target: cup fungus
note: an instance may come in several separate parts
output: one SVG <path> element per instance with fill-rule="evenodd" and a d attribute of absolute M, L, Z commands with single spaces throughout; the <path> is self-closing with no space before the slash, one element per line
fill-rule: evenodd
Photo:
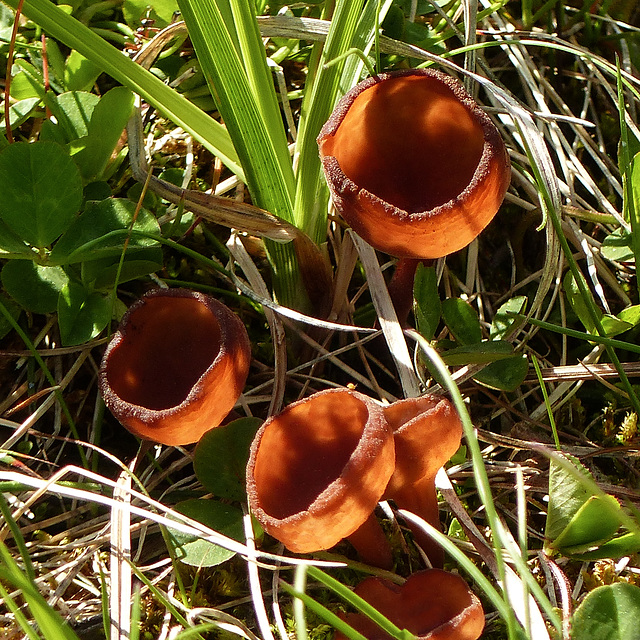
<path fill-rule="evenodd" d="M 105 352 L 100 371 L 100 387 L 106 405 L 120 422 L 130 431 L 141 438 L 168 445 L 181 445 L 196 442 L 207 431 L 219 425 L 233 407 L 245 384 L 250 362 L 250 345 L 246 330 L 240 319 L 223 304 L 209 296 L 183 289 L 158 289 L 149 293 L 129 308 Z"/>
<path fill-rule="evenodd" d="M 334 389 L 319 392 L 290 405 L 279 414 L 267 420 L 258 432 L 252 444 L 247 470 L 247 494 L 252 511 L 267 533 L 279 540 L 292 552 L 308 553 L 331 548 L 344 538 L 356 533 L 353 542 L 365 562 L 389 565 L 391 558 L 388 544 L 372 514 L 393 472 L 395 461 L 393 435 L 382 408 L 365 395 L 345 389 Z M 379 554 L 378 544 L 382 547 L 382 558 Z"/>
<path fill-rule="evenodd" d="M 385 73 L 365 79 L 343 97 L 319 134 L 318 141 L 321 159 L 335 207 L 355 231 L 374 247 L 397 257 L 428 259 L 442 257 L 465 247 L 488 225 L 500 207 L 510 181 L 510 162 L 500 134 L 488 116 L 453 77 L 431 69 L 415 69 Z"/>
<path fill-rule="evenodd" d="M 481 603 L 462 578 L 454 574 L 437 569 L 429 569 L 412 574 L 403 585 L 399 586 L 385 579 L 374 577 L 367 578 L 355 588 L 355 592 L 401 629 L 406 629 L 420 640 L 475 640 L 480 637 L 484 628 L 484 614 Z M 369 640 L 388 640 L 392 638 L 369 618 L 362 614 L 350 613 L 344 616 L 345 621 Z M 345 636 L 338 631 L 334 640 L 345 640 Z"/>
<path fill-rule="evenodd" d="M 252 444 L 247 471 L 247 492 L 251 509 L 266 531 L 293 552 L 308 553 L 330 548 L 347 537 L 364 562 L 388 568 L 392 563 L 391 549 L 373 513 L 377 503 L 384 497 L 394 499 L 399 507 L 411 510 L 434 526 L 439 526 L 435 481 L 436 472 L 455 452 L 461 443 L 462 427 L 455 411 L 448 401 L 430 396 L 400 401 L 383 408 L 364 395 L 343 388 L 319 392 L 293 404 L 266 422 L 258 432 Z M 414 535 L 434 563 L 440 563 L 442 552 L 422 531 L 416 530 Z"/>
<path fill-rule="evenodd" d="M 438 471 L 455 453 L 460 445 L 463 431 L 462 424 L 455 409 L 447 399 L 429 395 L 396 402 L 384 408 L 385 417 L 393 429 L 395 449 L 395 469 L 384 494 L 384 498 L 393 499 L 398 507 L 412 512 L 425 520 L 434 527 L 439 527 L 440 522 L 435 484 L 435 478 Z M 416 527 L 411 527 L 415 539 L 427 554 L 433 565 L 442 566 L 443 550 L 423 531 Z"/>

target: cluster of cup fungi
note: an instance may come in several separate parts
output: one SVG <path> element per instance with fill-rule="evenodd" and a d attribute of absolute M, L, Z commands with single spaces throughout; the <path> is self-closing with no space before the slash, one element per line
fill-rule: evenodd
<path fill-rule="evenodd" d="M 494 124 L 454 78 L 437 71 L 424 69 L 384 73 L 364 80 L 342 98 L 318 138 L 321 159 L 335 208 L 352 228 L 374 247 L 406 261 L 429 260 L 448 255 L 468 245 L 492 221 L 509 186 L 510 165 L 505 146 Z M 306 554 L 329 549 L 347 538 L 365 563 L 391 570 L 392 549 L 374 513 L 379 501 L 388 499 L 439 528 L 435 475 L 460 446 L 463 426 L 448 399 L 428 395 L 402 400 L 385 406 L 351 389 L 328 389 L 297 401 L 263 423 L 252 443 L 247 471 L 247 492 L 250 509 L 266 531 L 292 552 Z M 221 424 L 240 396 L 249 371 L 251 349 L 245 326 L 231 310 L 210 296 L 183 289 L 154 289 L 130 308 L 104 354 L 99 384 L 107 407 L 125 427 L 140 438 L 172 446 L 197 442 L 205 432 Z M 479 600 L 460 576 L 443 570 L 443 552 L 423 530 L 412 526 L 413 538 L 426 554 L 432 567 L 412 574 L 401 586 L 379 577 L 367 578 L 354 590 L 398 626 L 424 639 L 473 640 L 481 636 L 485 617 Z M 366 616 L 354 613 L 344 616 L 347 622 L 370 640 L 390 637 Z"/>

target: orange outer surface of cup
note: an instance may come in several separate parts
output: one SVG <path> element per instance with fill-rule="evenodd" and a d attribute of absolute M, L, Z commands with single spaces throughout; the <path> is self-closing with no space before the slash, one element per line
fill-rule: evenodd
<path fill-rule="evenodd" d="M 219 425 L 233 407 L 245 384 L 250 364 L 250 345 L 246 330 L 239 318 L 224 305 L 210 296 L 184 289 L 157 289 L 146 295 L 129 308 L 105 352 L 100 371 L 100 388 L 106 405 L 114 415 L 129 431 L 143 439 L 174 446 L 196 442 L 207 431 Z"/>
<path fill-rule="evenodd" d="M 344 96 L 319 134 L 318 141 L 321 160 L 335 207 L 356 232 L 374 247 L 395 256 L 425 259 L 442 257 L 465 247 L 486 227 L 498 211 L 510 182 L 510 162 L 502 138 L 491 120 L 454 78 L 430 68 L 385 73 L 364 80 Z"/>
<path fill-rule="evenodd" d="M 252 511 L 267 533 L 279 540 L 292 552 L 307 553 L 331 548 L 361 526 L 375 509 L 393 472 L 395 462 L 393 435 L 381 407 L 362 394 L 342 389 L 333 389 L 320 392 L 290 405 L 281 413 L 265 422 L 254 439 L 247 468 L 247 493 Z"/>
<path fill-rule="evenodd" d="M 406 629 L 420 640 L 476 640 L 481 636 L 485 623 L 483 608 L 479 600 L 460 576 L 437 569 L 431 569 L 413 573 L 401 587 L 383 578 L 373 577 L 367 578 L 355 588 L 355 592 L 401 629 Z M 363 614 L 349 613 L 341 617 L 369 640 L 390 640 L 392 636 L 383 631 L 377 624 Z M 334 640 L 345 640 L 345 636 L 338 631 Z"/>

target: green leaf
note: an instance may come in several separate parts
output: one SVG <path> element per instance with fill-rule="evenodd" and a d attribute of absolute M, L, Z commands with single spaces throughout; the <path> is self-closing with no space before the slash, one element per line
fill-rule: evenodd
<path fill-rule="evenodd" d="M 176 0 L 154 0 L 152 3 L 148 0 L 125 0 L 122 6 L 125 19 L 128 25 L 134 29 L 139 27 L 142 23 L 142 19 L 152 20 L 154 27 L 162 28 L 168 25 L 173 19 L 174 15 L 178 10 L 178 6 Z"/>
<path fill-rule="evenodd" d="M 605 496 L 590 496 L 573 517 L 559 536 L 553 541 L 551 546 L 566 555 L 583 552 L 586 547 L 596 546 L 610 539 L 620 527 L 619 513 L 622 509 L 615 497 L 607 495 Z"/>
<path fill-rule="evenodd" d="M 48 313 L 56 311 L 59 293 L 68 282 L 68 276 L 61 267 L 40 266 L 31 261 L 15 260 L 7 263 L 3 268 L 1 274 L 2 283 L 8 294 L 24 308 L 35 313 Z"/>
<path fill-rule="evenodd" d="M 137 250 L 131 254 L 127 253 L 121 266 L 118 258 L 108 258 L 83 262 L 81 266 L 81 279 L 84 284 L 94 289 L 103 291 L 112 289 L 116 282 L 119 284 L 130 281 L 162 269 L 162 251 L 158 248 L 143 250 Z"/>
<path fill-rule="evenodd" d="M 625 332 L 632 328 L 632 324 L 610 314 L 602 314 L 601 322 L 606 336 L 612 337 Z"/>
<path fill-rule="evenodd" d="M 237 501 L 244 501 L 246 497 L 246 467 L 249 456 L 250 445 L 262 421 L 257 418 L 240 418 L 227 424 L 208 431 L 201 439 L 195 449 L 193 465 L 197 478 L 207 490 L 219 497 Z"/>
<path fill-rule="evenodd" d="M 453 348 L 446 351 L 441 354 L 443 361 L 449 366 L 459 366 L 471 364 L 480 364 L 491 363 L 504 360 L 513 356 L 514 354 L 513 346 L 509 342 L 497 341 L 485 341 Z"/>
<path fill-rule="evenodd" d="M 594 496 L 586 482 L 592 479 L 587 469 L 573 458 L 568 458 L 576 471 L 571 471 L 552 459 L 550 463 L 549 480 L 549 503 L 545 534 L 546 546 L 564 553 L 567 546 L 567 553 L 572 552 L 580 553 L 586 551 L 586 547 L 598 545 L 612 537 L 621 525 L 620 514 L 621 508 L 618 502 L 611 496 Z M 569 547 L 578 547 L 570 551 Z"/>
<path fill-rule="evenodd" d="M 456 341 L 462 345 L 468 345 L 480 343 L 482 339 L 482 333 L 480 324 L 477 313 L 469 303 L 459 298 L 447 298 L 442 303 L 442 314 L 444 322 Z"/>
<path fill-rule="evenodd" d="M 50 260 L 58 264 L 69 264 L 112 257 L 120 257 L 124 243 L 135 214 L 136 204 L 126 199 L 110 198 L 99 202 L 90 202 L 83 213 L 78 217 L 56 244 L 50 254 Z M 154 216 L 144 209 L 140 209 L 132 229 L 137 232 L 160 235 L 160 228 Z M 127 253 L 159 246 L 157 241 L 150 238 L 135 234 L 130 237 Z M 162 263 L 162 257 L 159 247 L 157 257 Z"/>
<path fill-rule="evenodd" d="M 17 101 L 11 105 L 9 111 L 9 117 L 10 129 L 15 129 L 28 119 L 35 110 L 41 101 L 39 97 L 30 97 Z M 6 131 L 6 124 L 3 120 L 0 130 L 2 132 Z"/>
<path fill-rule="evenodd" d="M 574 613 L 571 626 L 571 640 L 636 640 L 638 636 L 638 619 L 640 619 L 640 588 L 624 582 L 598 587 L 589 593 Z"/>
<path fill-rule="evenodd" d="M 41 138 L 57 140 L 63 139 L 65 144 L 88 135 L 91 117 L 96 106 L 100 100 L 99 96 L 81 91 L 71 91 L 52 97 L 47 96 L 47 104 L 57 120 L 57 124 L 53 124 L 50 120 L 43 121 L 43 130 L 41 134 Z"/>
<path fill-rule="evenodd" d="M 626 308 L 619 312 L 617 316 L 620 320 L 629 324 L 633 327 L 637 326 L 640 322 L 640 305 L 633 305 Z"/>
<path fill-rule="evenodd" d="M 26 257 L 30 259 L 35 257 L 34 249 L 28 245 L 22 240 L 0 219 L 0 257 Z"/>
<path fill-rule="evenodd" d="M 514 356 L 489 364 L 474 376 L 474 380 L 490 388 L 508 392 L 513 392 L 522 384 L 528 372 L 528 361 L 526 355 L 519 354 Z"/>
<path fill-rule="evenodd" d="M 601 252 L 603 257 L 609 260 L 620 262 L 634 262 L 635 260 L 631 244 L 631 236 L 621 227 L 613 232 L 605 238 L 601 246 Z"/>
<path fill-rule="evenodd" d="M 502 340 L 510 333 L 516 323 L 521 323 L 520 319 L 514 317 L 510 314 L 519 314 L 523 313 L 528 299 L 526 296 L 517 296 L 508 300 L 498 308 L 494 316 L 490 330 L 490 340 Z"/>
<path fill-rule="evenodd" d="M 633 532 L 628 532 L 607 541 L 597 547 L 597 549 L 583 553 L 572 553 L 571 555 L 582 561 L 590 561 L 608 558 L 615 559 L 634 554 L 640 552 L 640 530 Z"/>
<path fill-rule="evenodd" d="M 21 100 L 29 98 L 36 97 L 43 99 L 45 94 L 44 85 L 44 81 L 41 72 L 24 59 L 18 58 L 15 62 L 15 66 L 12 71 L 11 92 L 11 97 L 16 100 Z"/>
<path fill-rule="evenodd" d="M 93 110 L 88 127 L 88 135 L 74 142 L 72 147 L 72 157 L 78 165 L 85 180 L 98 179 L 106 167 L 128 121 L 133 109 L 134 97 L 131 91 L 124 87 L 115 87 L 102 96 Z"/>
<path fill-rule="evenodd" d="M 98 336 L 107 325 L 111 317 L 111 301 L 109 297 L 96 292 L 90 292 L 81 285 L 74 282 L 69 282 L 60 292 L 57 309 L 61 340 L 64 346 L 70 346 L 82 344 Z"/>
<path fill-rule="evenodd" d="M 243 513 L 238 507 L 211 500 L 193 499 L 178 504 L 174 507 L 176 511 L 203 524 L 219 533 L 238 541 L 244 543 Z M 201 538 L 170 529 L 170 534 L 176 545 L 176 555 L 179 560 L 188 565 L 202 567 L 209 567 L 218 565 L 233 557 L 236 553 Z"/>
<path fill-rule="evenodd" d="M 587 303 L 583 298 L 582 294 L 571 271 L 568 271 L 563 280 L 563 287 L 568 301 L 572 309 L 584 326 L 588 333 L 596 334 L 598 333 L 592 318 L 589 312 Z M 587 292 L 589 290 L 586 281 L 582 275 L 580 276 Z M 598 308 L 598 316 L 602 318 L 602 313 Z M 595 307 L 595 303 L 592 300 L 592 303 Z"/>
<path fill-rule="evenodd" d="M 419 263 L 415 273 L 414 284 L 414 313 L 418 332 L 428 340 L 433 340 L 441 317 L 441 302 L 438 292 L 437 279 L 435 267 L 425 267 L 423 263 Z"/>
<path fill-rule="evenodd" d="M 9 228 L 23 240 L 38 248 L 47 247 L 69 227 L 77 213 L 82 201 L 82 182 L 76 166 L 61 146 L 51 142 L 15 143 L 0 152 L 0 181 L 3 191 L 0 201 L 0 217 Z"/>
<path fill-rule="evenodd" d="M 67 90 L 72 91 L 87 91 L 92 88 L 101 73 L 101 68 L 76 51 L 71 51 L 66 61 L 64 72 L 64 83 Z"/>

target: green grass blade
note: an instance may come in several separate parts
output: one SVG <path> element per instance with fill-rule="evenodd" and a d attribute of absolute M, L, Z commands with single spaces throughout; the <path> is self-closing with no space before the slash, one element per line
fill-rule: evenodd
<path fill-rule="evenodd" d="M 41 640 L 41 636 L 34 630 L 31 624 L 18 605 L 11 597 L 8 591 L 0 584 L 0 595 L 6 607 L 14 616 L 16 621 L 25 633 L 25 637 L 29 640 Z"/>
<path fill-rule="evenodd" d="M 202 68 L 232 138 L 246 176 L 246 181 L 254 201 L 257 205 L 289 222 L 293 221 L 294 176 L 282 119 L 279 115 L 273 82 L 267 76 L 266 56 L 252 7 L 243 7 L 235 0 L 218 0 L 214 2 L 180 0 L 180 5 Z M 301 282 L 293 247 L 267 241 L 266 246 L 274 274 L 274 287 L 278 298 L 285 305 L 303 309 L 306 305 L 306 297 Z M 222 13 L 231 11 L 234 19 L 225 24 Z"/>
<path fill-rule="evenodd" d="M 281 133 L 279 149 L 274 145 L 275 133 L 269 133 L 263 116 L 262 97 L 254 94 L 258 84 L 259 72 L 254 68 L 261 63 L 266 67 L 264 47 L 260 53 L 261 61 L 243 60 L 241 54 L 258 55 L 257 48 L 247 43 L 251 36 L 257 37 L 261 45 L 257 23 L 254 30 L 250 25 L 236 25 L 242 52 L 237 50 L 228 27 L 224 22 L 217 2 L 207 2 L 200 0 L 180 0 L 179 4 L 202 68 L 236 148 L 246 175 L 248 186 L 257 205 L 288 221 L 292 221 L 293 175 L 282 120 L 278 123 Z M 255 16 L 248 16 L 245 10 L 242 19 L 255 21 Z M 283 155 L 283 148 L 286 153 L 286 162 L 279 162 Z M 250 81 L 245 66 L 252 68 Z M 274 94 L 273 84 L 269 87 Z"/>
<path fill-rule="evenodd" d="M 225 128 L 177 92 L 124 55 L 117 49 L 91 30 L 48 0 L 25 0 L 22 13 L 45 30 L 48 35 L 62 42 L 94 63 L 105 72 L 140 96 L 164 115 L 186 131 L 222 160 L 226 166 L 244 181 L 244 175 L 230 137 Z M 15 10 L 20 0 L 7 0 L 6 4 Z"/>
<path fill-rule="evenodd" d="M 33 582 L 29 580 L 12 558 L 11 554 L 4 543 L 0 543 L 0 578 L 21 591 L 23 597 L 27 603 L 35 621 L 45 638 L 49 640 L 79 640 L 77 635 L 65 623 L 61 616 L 53 609 L 49 605 L 45 599 L 39 592 Z"/>
<path fill-rule="evenodd" d="M 350 61 L 338 63 L 325 68 L 324 64 L 339 57 L 355 46 L 363 48 L 373 42 L 377 1 L 370 0 L 364 9 L 362 0 L 338 0 L 325 43 L 319 56 L 317 70 L 311 77 L 312 85 L 306 86 L 296 144 L 297 166 L 294 223 L 318 243 L 323 241 L 326 234 L 326 212 L 329 192 L 323 181 L 316 140 L 319 131 L 330 115 L 340 92 L 346 92 L 357 80 L 361 66 Z M 314 48 L 318 49 L 323 46 L 317 43 Z M 345 69 L 349 72 L 342 74 Z"/>
<path fill-rule="evenodd" d="M 35 578 L 35 573 L 29 552 L 26 546 L 24 539 L 20 530 L 12 515 L 3 493 L 0 493 L 0 514 L 11 531 L 13 537 L 24 563 L 24 570 L 28 579 L 34 582 Z"/>

